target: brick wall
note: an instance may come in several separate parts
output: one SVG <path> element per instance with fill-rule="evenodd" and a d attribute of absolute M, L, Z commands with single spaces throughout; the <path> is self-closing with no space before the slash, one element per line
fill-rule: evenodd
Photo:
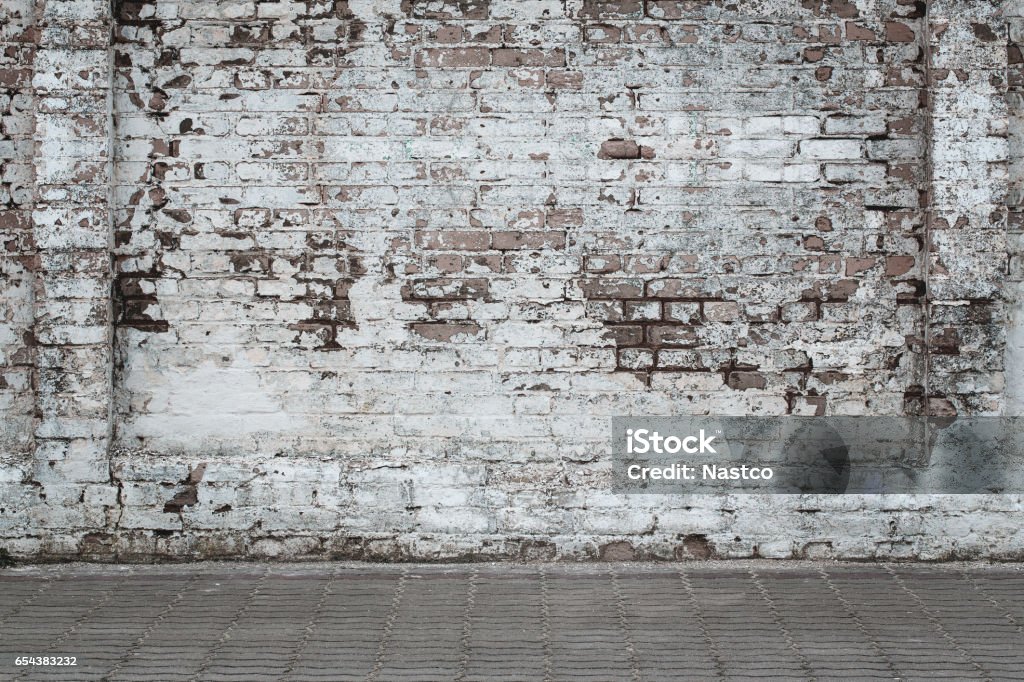
<path fill-rule="evenodd" d="M 31 2 L 14 0 L 0 10 L 3 57 L 0 67 L 3 161 L 0 217 L 4 242 L 2 289 L 5 301 L 1 358 L 4 436 L 0 442 L 2 501 L 0 505 L 0 534 L 13 538 L 12 549 L 65 555 L 77 553 L 84 532 L 105 526 L 118 497 L 111 494 L 109 448 L 112 364 L 112 328 L 110 314 L 110 120 L 110 14 L 104 2 L 57 0 Z"/>
<path fill-rule="evenodd" d="M 35 100 L 31 81 L 37 38 L 32 2 L 5 2 L 0 9 L 0 237 L 4 245 L 0 258 L 0 298 L 3 302 L 3 317 L 0 321 L 0 424 L 0 449 L 6 454 L 23 457 L 30 454 L 32 449 L 34 398 L 32 387 L 32 354 L 30 338 L 33 318 L 33 294 L 34 246 L 32 238 L 32 210 L 35 199 L 33 184 L 33 145 Z M 12 471 L 0 477 L 1 484 L 19 482 L 22 471 Z"/>
<path fill-rule="evenodd" d="M 1024 214 L 1020 211 L 1024 203 L 1024 166 L 1020 165 L 1024 157 L 1024 53 L 1021 48 L 1024 43 L 1024 3 L 1018 1 L 1006 3 L 1004 11 L 1007 17 L 1009 37 L 1007 83 L 1009 166 L 1009 183 L 1007 199 L 1008 213 L 1007 239 L 1009 260 L 1008 279 L 1004 288 L 1004 296 L 1008 300 L 1006 370 L 1007 376 L 1022 376 L 1024 372 L 1024 262 Z M 1024 383 L 1010 380 L 1006 385 L 1007 410 L 1016 415 L 1024 414 Z"/>
<path fill-rule="evenodd" d="M 36 75 L 25 96 L 60 103 L 37 116 L 34 172 L 47 171 L 28 231 L 48 235 L 57 215 L 78 217 L 72 238 L 8 248 L 14 264 L 39 251 L 54 264 L 4 280 L 5 297 L 30 296 L 34 281 L 37 396 L 9 387 L 9 412 L 36 404 L 36 443 L 9 481 L 36 514 L 0 526 L 17 551 L 65 556 L 351 556 L 368 558 L 813 556 L 868 557 L 1012 556 L 1022 549 L 1010 515 L 1019 497 L 939 498 L 626 498 L 608 493 L 610 416 L 625 414 L 1002 414 L 1017 404 L 1003 369 L 1017 360 L 1006 306 L 1008 137 L 1007 84 L 1015 59 L 999 3 L 884 0 L 729 3 L 722 1 L 471 0 L 308 2 L 121 1 L 110 19 L 98 2 L 35 3 L 37 26 L 95 25 L 97 33 L 67 39 L 67 80 Z M 63 122 L 60 173 L 39 130 Z M 99 124 L 100 101 L 109 102 L 111 133 Z"/>

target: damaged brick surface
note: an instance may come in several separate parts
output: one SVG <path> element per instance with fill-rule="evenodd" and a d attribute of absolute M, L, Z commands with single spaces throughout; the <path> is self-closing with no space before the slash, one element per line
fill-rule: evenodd
<path fill-rule="evenodd" d="M 3 303 L 3 315 L 0 319 L 0 405 L 4 427 L 0 433 L 0 447 L 12 465 L 16 457 L 29 456 L 33 448 L 35 400 L 33 385 L 34 349 L 33 328 L 34 274 L 38 268 L 32 224 L 32 212 L 35 201 L 33 159 L 33 137 L 35 130 L 35 99 L 32 84 L 32 72 L 38 38 L 31 1 L 5 3 L 0 10 L 0 244 L 0 299 Z M 14 475 L 2 478 L 5 483 L 16 482 L 19 477 Z"/>
<path fill-rule="evenodd" d="M 540 558 L 881 557 L 1016 556 L 1022 545 L 1008 516 L 1016 498 L 904 500 L 884 506 L 865 498 L 718 498 L 649 500 L 611 495 L 607 435 L 612 414 L 884 415 L 1016 413 L 1020 389 L 1005 379 L 1023 354 L 1016 318 L 1019 224 L 1014 205 L 1020 55 L 1015 3 L 882 0 L 780 2 L 539 0 L 119 1 L 5 2 L 0 69 L 3 328 L 1 377 L 5 499 L 0 540 L 24 555 L 148 558 L 155 556 L 332 556 L 403 559 L 478 557 Z"/>

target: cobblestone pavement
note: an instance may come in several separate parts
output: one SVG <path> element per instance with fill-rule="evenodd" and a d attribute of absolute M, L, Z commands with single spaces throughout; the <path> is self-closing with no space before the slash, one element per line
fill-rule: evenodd
<path fill-rule="evenodd" d="M 1024 566 L 964 564 L 910 565 L 739 562 L 692 564 L 489 565 L 201 564 L 170 566 L 60 566 L 11 568 L 0 573 L 0 678 L 7 680 L 632 680 L 769 679 L 1024 679 Z M 16 666 L 17 656 L 76 656 L 77 666 Z"/>

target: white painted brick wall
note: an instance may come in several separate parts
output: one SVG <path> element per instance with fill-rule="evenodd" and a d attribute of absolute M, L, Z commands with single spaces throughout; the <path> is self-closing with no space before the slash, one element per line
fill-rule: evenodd
<path fill-rule="evenodd" d="M 0 12 L 7 61 L 0 62 L 2 270 L 0 352 L 4 510 L 0 517 L 0 542 L 22 554 L 150 559 L 155 556 L 355 556 L 367 558 L 808 556 L 893 557 L 1020 556 L 1019 496 L 914 498 L 826 497 L 635 498 L 610 494 L 609 418 L 623 414 L 998 414 L 1016 407 L 1017 327 L 1005 324 L 1020 223 L 1003 196 L 1014 175 L 1016 50 L 992 2 L 929 2 L 929 15 L 896 0 L 718 5 L 666 0 L 443 0 L 424 2 L 125 1 L 108 18 L 105 2 L 12 0 Z M 29 51 L 35 16 L 49 43 Z M 72 42 L 71 26 L 84 27 L 91 39 Z"/>

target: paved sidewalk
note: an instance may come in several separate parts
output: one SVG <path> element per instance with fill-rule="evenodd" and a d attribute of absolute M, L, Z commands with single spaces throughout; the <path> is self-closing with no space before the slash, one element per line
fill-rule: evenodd
<path fill-rule="evenodd" d="M 17 568 L 0 571 L 0 680 L 421 680 L 426 681 L 471 680 L 932 679 L 1024 680 L 1024 567 L 975 565 L 889 565 L 741 562 L 664 564 L 378 566 L 355 564 L 254 565 L 213 563 L 153 567 L 65 566 Z M 77 656 L 76 667 L 15 666 L 16 656 Z"/>

